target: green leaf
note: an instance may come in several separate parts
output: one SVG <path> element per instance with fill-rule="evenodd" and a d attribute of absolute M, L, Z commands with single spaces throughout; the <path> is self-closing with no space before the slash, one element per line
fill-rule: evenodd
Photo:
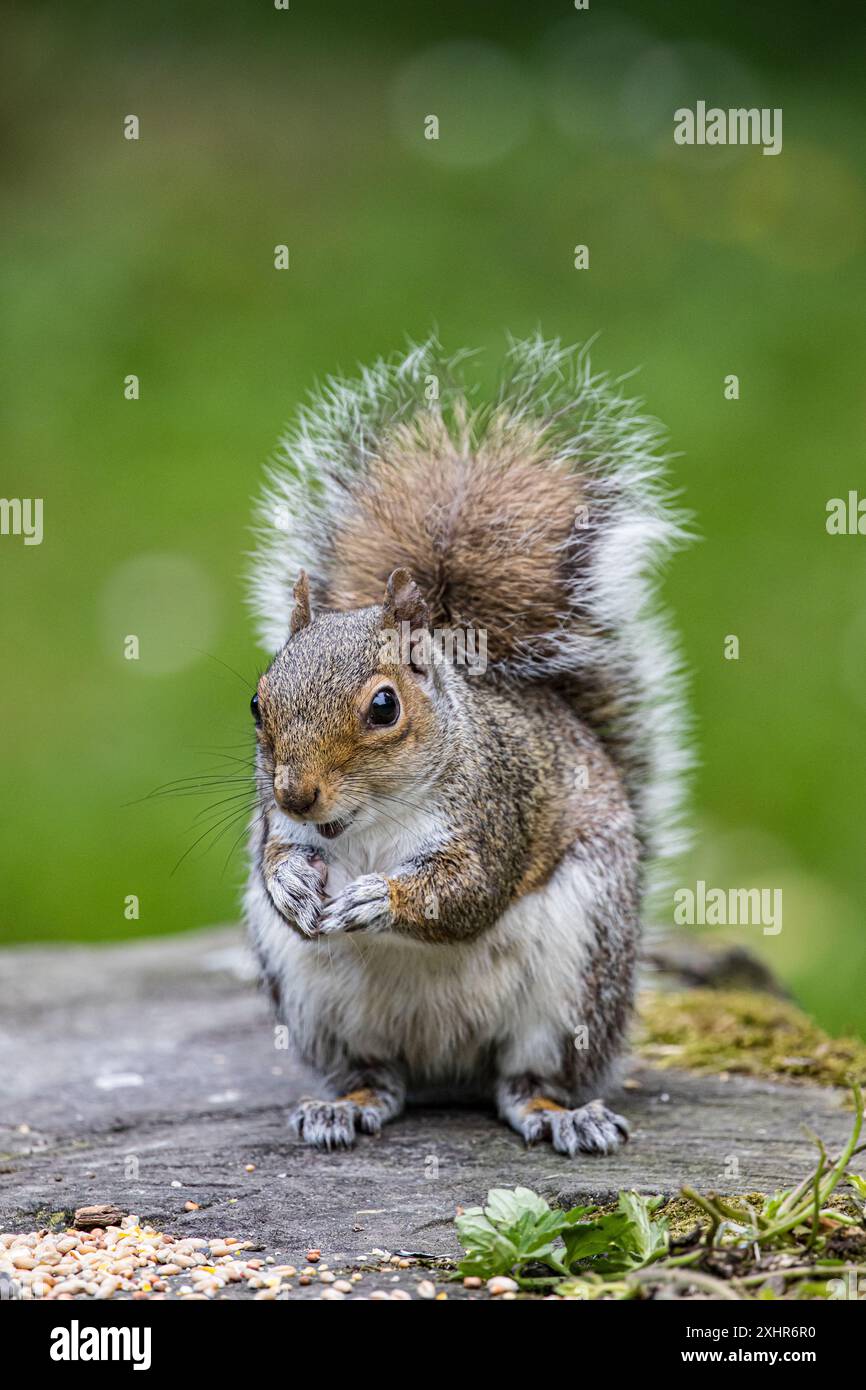
<path fill-rule="evenodd" d="M 486 1206 L 467 1209 L 456 1221 L 457 1232 L 466 1253 L 458 1268 L 461 1274 L 489 1278 L 496 1274 L 518 1274 L 527 1264 L 538 1262 L 546 1264 L 557 1273 L 566 1273 L 553 1243 L 558 1237 L 565 1220 L 565 1213 L 552 1210 L 545 1200 L 525 1187 L 515 1189 L 494 1189 L 489 1192 Z"/>
<path fill-rule="evenodd" d="M 566 1247 L 566 1262 L 572 1270 L 591 1259 L 593 1270 L 608 1273 L 624 1272 L 640 1268 L 664 1256 L 668 1249 L 667 1221 L 651 1219 L 663 1199 L 655 1197 L 646 1199 L 633 1192 L 622 1192 L 619 1197 L 618 1211 L 588 1221 L 582 1221 L 564 1230 L 563 1235 Z"/>
<path fill-rule="evenodd" d="M 466 1253 L 458 1268 L 462 1276 L 477 1276 L 488 1278 L 496 1274 L 509 1274 L 519 1254 L 516 1245 L 499 1231 L 484 1215 L 479 1208 L 457 1218 L 456 1224 L 458 1235 Z"/>
<path fill-rule="evenodd" d="M 581 1261 L 593 1258 L 616 1247 L 627 1231 L 630 1225 L 628 1216 L 620 1212 L 614 1212 L 591 1220 L 582 1222 L 563 1232 L 566 1252 L 565 1262 L 571 1268 Z"/>
<path fill-rule="evenodd" d="M 587 1215 L 597 1211 L 597 1207 L 593 1205 L 570 1208 L 568 1212 L 564 1213 L 564 1223 L 565 1227 L 577 1224 Z"/>
<path fill-rule="evenodd" d="M 628 1216 L 632 1229 L 627 1245 L 637 1255 L 640 1265 L 651 1263 L 667 1253 L 669 1242 L 668 1226 L 666 1219 L 653 1220 L 652 1215 L 661 1203 L 661 1198 L 645 1198 L 634 1192 L 621 1192 L 619 1198 L 619 1209 Z"/>
<path fill-rule="evenodd" d="M 549 1204 L 537 1194 L 526 1188 L 518 1187 L 514 1189 L 492 1189 L 488 1194 L 485 1213 L 492 1222 L 505 1226 L 514 1224 L 526 1214 L 539 1218 L 551 1213 Z"/>

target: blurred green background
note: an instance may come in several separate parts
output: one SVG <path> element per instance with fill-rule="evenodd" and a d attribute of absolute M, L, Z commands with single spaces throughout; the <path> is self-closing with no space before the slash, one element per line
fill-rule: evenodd
<path fill-rule="evenodd" d="M 3 731 L 2 930 L 6 940 L 104 939 L 181 930 L 235 918 L 243 869 L 242 820 L 222 825 L 178 862 L 239 783 L 192 798 L 140 800 L 181 776 L 241 776 L 251 741 L 247 704 L 260 661 L 242 599 L 251 500 L 282 427 L 314 380 L 437 330 L 447 348 L 478 347 L 477 381 L 493 380 L 507 330 L 582 340 L 600 331 L 593 360 L 614 373 L 642 365 L 637 388 L 670 429 L 675 480 L 705 539 L 676 560 L 666 583 L 691 667 L 700 763 L 695 789 L 697 846 L 679 882 L 783 888 L 784 928 L 778 937 L 744 926 L 728 934 L 758 949 L 828 1027 L 865 1031 L 866 537 L 827 535 L 826 501 L 863 487 L 864 250 L 863 17 L 853 6 L 645 3 L 576 11 L 571 3 L 394 4 L 157 3 L 11 6 L 6 24 L 2 274 L 5 288 L 2 495 L 45 498 L 44 544 L 0 536 L 3 635 L 0 710 Z M 681 149 L 672 142 L 672 110 L 696 103 L 783 107 L 784 152 L 772 159 L 755 148 Z M 289 244 L 290 271 L 273 269 L 275 244 Z M 590 246 L 590 270 L 573 269 L 575 244 Z M 440 117 L 440 141 L 423 139 L 424 116 Z M 125 115 L 140 117 L 140 140 L 123 139 Z M 723 659 L 726 635 L 740 637 L 740 661 Z M 123 399 L 127 374 L 140 376 L 140 400 Z M 123 659 L 126 635 L 140 637 L 140 660 Z M 727 374 L 740 376 L 740 400 L 723 398 Z M 130 894 L 141 899 L 137 921 L 123 915 Z"/>

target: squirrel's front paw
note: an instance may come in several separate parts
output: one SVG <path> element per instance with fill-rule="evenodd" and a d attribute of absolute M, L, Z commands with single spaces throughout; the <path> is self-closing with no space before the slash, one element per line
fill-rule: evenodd
<path fill-rule="evenodd" d="M 338 933 L 362 931 L 369 933 L 385 930 L 391 925 L 390 893 L 388 881 L 380 875 L 364 875 L 350 884 L 323 909 L 319 922 L 317 935 L 330 935 Z"/>
<path fill-rule="evenodd" d="M 311 937 L 316 934 L 323 900 L 324 883 L 327 869 L 322 860 L 293 850 L 281 857 L 274 855 L 265 871 L 265 885 L 274 905 L 283 917 L 304 936 Z"/>

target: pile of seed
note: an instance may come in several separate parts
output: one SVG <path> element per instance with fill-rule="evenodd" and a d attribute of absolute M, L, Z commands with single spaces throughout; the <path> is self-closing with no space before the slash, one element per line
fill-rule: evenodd
<path fill-rule="evenodd" d="M 259 1280 L 257 1287 L 265 1287 L 262 1277 L 265 1261 L 259 1259 L 243 1260 L 242 1252 L 251 1248 L 250 1242 L 172 1237 L 140 1224 L 137 1216 L 129 1215 L 119 1224 L 84 1231 L 73 1228 L 58 1232 L 45 1229 L 27 1234 L 0 1234 L 0 1271 L 16 1284 L 22 1298 L 63 1299 L 85 1296 L 104 1299 L 124 1295 L 135 1298 L 164 1297 L 170 1290 L 184 1297 L 213 1296 L 230 1282 Z"/>
<path fill-rule="evenodd" d="M 396 1269 L 407 1269 L 415 1262 L 375 1250 L 376 1264 L 342 1279 L 330 1271 L 319 1250 L 308 1250 L 306 1265 L 278 1264 L 274 1257 L 246 1256 L 254 1245 L 237 1239 L 178 1238 L 141 1225 L 139 1216 L 123 1216 L 119 1224 L 82 1230 L 73 1227 L 61 1232 L 46 1229 L 24 1234 L 0 1234 L 0 1277 L 11 1282 L 16 1298 L 59 1300 L 87 1297 L 96 1298 L 164 1299 L 169 1295 L 183 1299 L 211 1299 L 223 1297 L 228 1285 L 245 1285 L 259 1301 L 285 1298 L 296 1287 L 321 1286 L 321 1300 L 342 1300 L 348 1295 L 373 1300 L 406 1300 L 413 1296 L 404 1289 L 357 1288 L 367 1274 L 397 1278 Z M 419 1298 L 443 1300 L 446 1296 L 429 1280 L 421 1280 L 414 1290 Z"/>

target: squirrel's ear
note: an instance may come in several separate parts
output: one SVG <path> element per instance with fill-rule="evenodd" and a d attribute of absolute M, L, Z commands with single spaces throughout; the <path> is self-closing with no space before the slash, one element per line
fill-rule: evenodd
<path fill-rule="evenodd" d="M 403 622 L 407 622 L 411 629 L 425 628 L 429 627 L 429 608 L 407 568 L 398 568 L 392 572 L 387 582 L 383 604 L 385 625 L 396 626 Z"/>
<path fill-rule="evenodd" d="M 290 636 L 294 636 L 311 622 L 311 614 L 308 576 L 302 568 L 293 589 L 293 594 L 295 602 L 290 616 Z"/>

